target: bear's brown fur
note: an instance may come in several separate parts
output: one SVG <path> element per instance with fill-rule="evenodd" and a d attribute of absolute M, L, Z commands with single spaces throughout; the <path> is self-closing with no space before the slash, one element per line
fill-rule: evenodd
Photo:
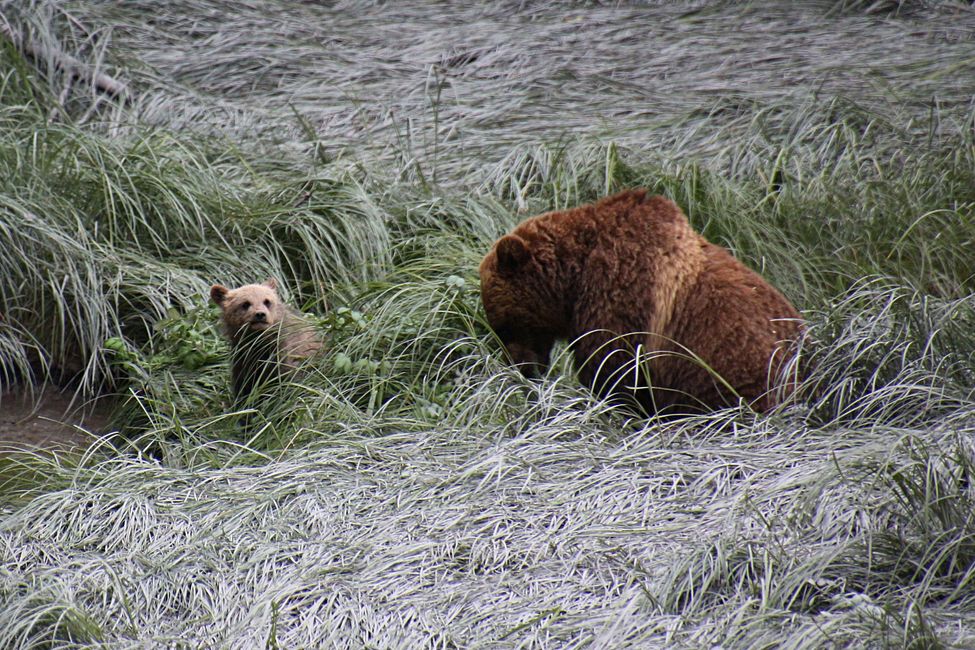
<path fill-rule="evenodd" d="M 514 362 L 530 376 L 547 367 L 552 344 L 559 339 L 570 340 L 580 379 L 602 396 L 630 395 L 649 412 L 683 412 L 708 410 L 738 403 L 739 397 L 758 411 L 769 409 L 794 388 L 794 381 L 782 376 L 805 329 L 799 313 L 782 294 L 725 250 L 695 232 L 678 206 L 662 196 L 648 196 L 645 190 L 630 190 L 575 209 L 530 217 L 497 241 L 480 265 L 482 299 L 489 322 Z"/>
<path fill-rule="evenodd" d="M 231 376 L 233 392 L 236 400 L 243 401 L 267 381 L 279 377 L 283 370 L 293 370 L 303 360 L 316 354 L 321 348 L 321 341 L 310 325 L 303 320 L 301 314 L 284 303 L 278 295 L 276 281 L 271 279 L 261 284 L 251 284 L 232 289 L 216 284 L 211 287 L 210 297 L 221 309 L 221 320 L 224 332 L 231 344 L 232 350 Z"/>

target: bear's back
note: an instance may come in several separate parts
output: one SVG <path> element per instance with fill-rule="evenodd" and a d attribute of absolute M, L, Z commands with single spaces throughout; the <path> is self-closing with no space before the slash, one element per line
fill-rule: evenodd
<path fill-rule="evenodd" d="M 603 395 L 617 391 L 621 385 L 643 385 L 634 394 L 648 411 L 709 409 L 735 404 L 738 396 L 762 411 L 777 401 L 771 393 L 792 349 L 792 342 L 801 336 L 803 327 L 799 313 L 779 291 L 724 248 L 709 242 L 692 228 L 680 208 L 669 199 L 637 190 L 610 197 L 588 207 L 588 220 L 598 226 L 597 237 L 582 275 L 575 330 L 575 355 L 581 378 Z M 633 366 L 635 350 L 643 353 L 639 368 Z"/>

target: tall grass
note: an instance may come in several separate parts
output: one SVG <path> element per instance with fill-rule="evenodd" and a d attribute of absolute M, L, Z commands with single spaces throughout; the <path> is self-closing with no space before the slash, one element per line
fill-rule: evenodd
<path fill-rule="evenodd" d="M 2 305 L 6 325 L 25 339 L 38 341 L 33 355 L 12 345 L 3 365 L 9 375 L 24 376 L 54 366 L 89 392 L 112 383 L 102 346 L 107 339 L 120 336 L 141 346 L 150 338 L 149 324 L 163 317 L 172 306 L 185 310 L 197 305 L 211 281 L 244 282 L 253 268 L 287 279 L 305 300 L 322 300 L 333 283 L 358 281 L 389 264 L 389 243 L 384 214 L 376 210 L 354 178 L 341 183 L 323 173 L 271 185 L 246 165 L 234 147 L 219 149 L 151 129 L 113 140 L 72 126 L 47 122 L 44 90 L 29 80 L 12 79 L 1 88 L 5 139 L 0 144 L 3 183 L 2 244 L 7 253 L 2 262 Z M 9 76 L 16 76 L 24 62 L 8 49 Z M 25 83 L 29 102 L 22 104 Z"/>
<path fill-rule="evenodd" d="M 0 59 L 0 389 L 70 379 L 80 394 L 117 393 L 114 430 L 82 453 L 0 457 L 0 645 L 7 647 L 149 646 L 254 647 L 966 647 L 973 644 L 973 415 L 975 156 L 971 130 L 972 50 L 954 27 L 972 16 L 953 3 L 805 3 L 766 9 L 746 3 L 607 6 L 506 3 L 492 7 L 241 4 L 231 13 L 215 3 L 181 1 L 150 15 L 145 4 L 33 2 L 0 4 L 15 27 L 131 84 L 129 98 L 110 101 L 56 68 L 5 46 Z M 574 379 L 570 355 L 560 346 L 548 377 L 530 382 L 507 365 L 481 311 L 475 268 L 492 241 L 528 214 L 575 205 L 636 184 L 674 198 L 701 231 L 763 273 L 802 309 L 810 324 L 806 382 L 794 398 L 765 416 L 735 408 L 681 419 L 647 418 L 597 399 Z M 229 400 L 228 352 L 207 299 L 208 285 L 257 281 L 276 276 L 290 302 L 306 311 L 326 342 L 326 354 L 242 410 Z"/>

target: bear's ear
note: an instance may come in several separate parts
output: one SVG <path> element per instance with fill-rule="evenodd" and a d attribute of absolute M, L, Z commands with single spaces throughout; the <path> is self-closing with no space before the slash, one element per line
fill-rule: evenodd
<path fill-rule="evenodd" d="M 531 257 L 531 253 L 525 240 L 516 235 L 505 235 L 496 242 L 496 251 L 499 273 L 508 273 L 519 270 Z"/>
<path fill-rule="evenodd" d="M 218 305 L 222 305 L 226 297 L 230 290 L 226 287 L 218 284 L 216 284 L 211 287 L 210 294 L 212 301 Z"/>
<path fill-rule="evenodd" d="M 592 247 L 597 243 L 599 234 L 598 227 L 591 221 L 587 221 L 580 225 L 578 238 L 581 244 L 586 247 Z"/>
<path fill-rule="evenodd" d="M 268 278 L 263 284 L 271 289 L 276 291 L 277 289 L 277 284 L 276 279 L 272 278 Z"/>

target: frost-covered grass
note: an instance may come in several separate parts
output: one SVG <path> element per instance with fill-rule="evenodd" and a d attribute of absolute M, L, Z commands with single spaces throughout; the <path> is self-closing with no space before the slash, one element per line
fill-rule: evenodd
<path fill-rule="evenodd" d="M 504 0 L 488 3 L 446 2 L 377 3 L 361 0 L 328 3 L 249 0 L 230 7 L 220 0 L 136 0 L 120 3 L 50 0 L 5 0 L 0 6 L 40 43 L 81 52 L 97 71 L 112 73 L 132 86 L 132 110 L 144 122 L 199 133 L 216 133 L 318 158 L 369 153 L 418 180 L 480 179 L 487 163 L 499 161 L 512 149 L 539 142 L 613 141 L 630 148 L 676 156 L 701 155 L 733 167 L 744 162 L 721 154 L 744 140 L 781 142 L 800 131 L 811 138 L 847 112 L 850 101 L 859 107 L 862 122 L 891 121 L 917 135 L 926 135 L 928 113 L 960 122 L 967 114 L 975 65 L 969 4 L 961 1 L 807 0 L 803 2 L 702 1 L 570 2 Z M 91 111 L 92 93 L 57 78 L 49 84 L 54 95 L 63 95 L 88 119 L 113 119 L 112 111 Z"/>
<path fill-rule="evenodd" d="M 82 454 L 0 456 L 0 647 L 704 647 L 967 647 L 975 644 L 975 491 L 975 260 L 974 15 L 964 3 L 589 3 L 498 3 L 489 5 L 241 2 L 104 3 L 35 1 L 0 3 L 15 32 L 129 83 L 124 103 L 5 45 L 0 59 L 0 388 L 47 381 L 68 382 L 82 395 L 117 393 L 114 429 Z M 574 205 L 638 184 L 676 199 L 697 228 L 758 269 L 804 310 L 813 336 L 802 360 L 810 375 L 796 398 L 766 416 L 733 409 L 684 419 L 650 419 L 598 401 L 577 383 L 563 348 L 546 379 L 530 382 L 508 367 L 483 320 L 475 268 L 493 240 L 527 214 Z M 207 298 L 208 285 L 258 281 L 273 275 L 322 332 L 328 353 L 246 413 L 230 404 L 226 349 Z"/>

